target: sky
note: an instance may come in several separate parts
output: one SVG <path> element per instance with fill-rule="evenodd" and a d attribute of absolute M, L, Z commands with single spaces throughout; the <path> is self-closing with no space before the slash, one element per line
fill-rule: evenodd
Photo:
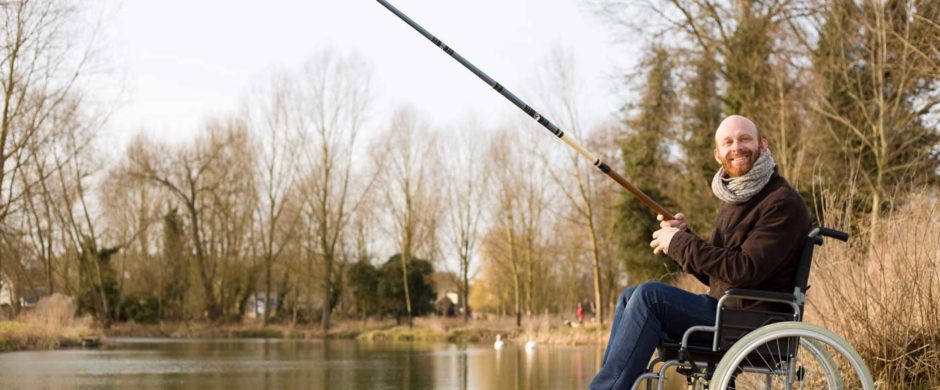
<path fill-rule="evenodd" d="M 107 60 L 115 105 L 106 127 L 109 134 L 122 142 L 141 130 L 164 140 L 190 140 L 210 117 L 234 113 L 252 86 L 277 71 L 296 69 L 317 52 L 328 49 L 358 55 L 372 65 L 375 97 L 371 129 L 377 132 L 396 107 L 411 106 L 437 126 L 459 123 L 472 115 L 485 118 L 500 118 L 516 114 L 518 109 L 378 3 L 372 0 L 254 1 L 230 0 L 122 0 L 100 0 L 101 9 L 90 14 L 100 20 L 100 54 Z M 618 77 L 635 61 L 632 49 L 612 43 L 612 30 L 586 8 L 583 0 L 390 0 L 392 4 L 551 120 L 552 113 L 541 110 L 535 93 L 536 71 L 552 50 L 560 49 L 573 54 L 584 87 L 581 104 L 588 118 L 601 118 L 614 112 L 623 103 L 618 94 Z"/>

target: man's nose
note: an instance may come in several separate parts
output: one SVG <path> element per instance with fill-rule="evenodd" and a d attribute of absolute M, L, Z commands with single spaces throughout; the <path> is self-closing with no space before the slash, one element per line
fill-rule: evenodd
<path fill-rule="evenodd" d="M 745 146 L 744 142 L 738 141 L 739 140 L 734 140 L 733 142 L 732 140 L 731 150 L 735 152 L 740 152 L 748 150 Z"/>

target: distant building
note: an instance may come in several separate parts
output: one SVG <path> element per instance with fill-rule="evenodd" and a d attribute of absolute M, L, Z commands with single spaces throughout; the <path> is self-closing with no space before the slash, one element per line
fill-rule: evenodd
<path fill-rule="evenodd" d="M 437 314 L 443 316 L 452 317 L 456 315 L 456 307 L 454 303 L 445 295 L 438 299 L 435 303 L 435 310 Z"/>
<path fill-rule="evenodd" d="M 245 313 L 245 318 L 250 319 L 257 319 L 264 318 L 265 308 L 265 291 L 258 291 L 251 295 L 247 301 Z M 273 292 L 270 296 L 272 311 L 277 305 L 277 294 Z"/>
<path fill-rule="evenodd" d="M 435 309 L 438 315 L 453 317 L 460 312 L 459 303 L 459 295 L 455 292 L 447 292 L 435 302 Z"/>
<path fill-rule="evenodd" d="M 7 306 L 12 306 L 13 302 L 12 283 L 5 275 L 0 275 L 0 307 Z"/>
<path fill-rule="evenodd" d="M 40 288 L 30 289 L 16 286 L 6 275 L 0 275 L 0 308 L 2 312 L 12 314 L 12 309 L 15 301 L 20 308 L 29 308 L 35 306 L 39 300 L 47 295 L 46 288 Z"/>

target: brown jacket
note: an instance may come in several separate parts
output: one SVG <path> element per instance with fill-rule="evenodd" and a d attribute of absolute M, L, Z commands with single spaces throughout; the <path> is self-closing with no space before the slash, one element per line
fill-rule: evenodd
<path fill-rule="evenodd" d="M 710 295 L 719 299 L 728 288 L 741 288 L 789 292 L 793 291 L 795 274 L 801 254 L 801 248 L 811 227 L 810 216 L 801 196 L 775 171 L 767 185 L 749 201 L 739 204 L 723 203 L 719 209 L 714 233 L 708 242 L 687 231 L 679 231 L 673 238 L 669 246 L 669 254 L 686 272 L 694 275 L 710 286 Z"/>

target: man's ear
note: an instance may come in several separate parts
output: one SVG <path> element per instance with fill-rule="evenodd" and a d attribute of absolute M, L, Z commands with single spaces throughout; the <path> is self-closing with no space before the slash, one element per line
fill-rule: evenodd
<path fill-rule="evenodd" d="M 720 165 L 721 163 L 720 154 L 718 149 L 717 147 L 713 149 L 713 155 L 716 162 Z"/>
<path fill-rule="evenodd" d="M 769 147 L 769 143 L 767 139 L 766 138 L 762 138 L 760 139 L 759 148 L 761 152 L 762 152 L 766 151 Z"/>

